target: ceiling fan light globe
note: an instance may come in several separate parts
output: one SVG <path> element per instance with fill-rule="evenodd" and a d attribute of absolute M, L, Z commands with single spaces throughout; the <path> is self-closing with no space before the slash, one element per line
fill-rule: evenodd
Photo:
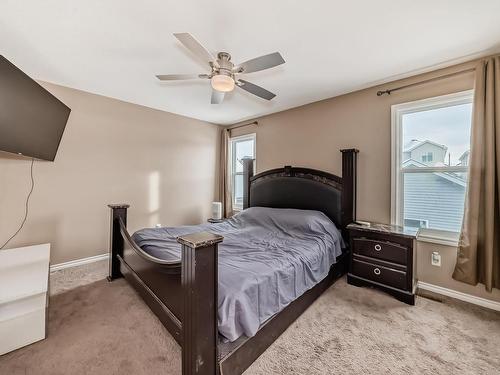
<path fill-rule="evenodd" d="M 213 89 L 218 91 L 221 92 L 229 92 L 233 90 L 235 86 L 235 82 L 233 78 L 231 76 L 220 74 L 216 74 L 218 75 L 214 75 L 211 79 L 211 85 Z"/>

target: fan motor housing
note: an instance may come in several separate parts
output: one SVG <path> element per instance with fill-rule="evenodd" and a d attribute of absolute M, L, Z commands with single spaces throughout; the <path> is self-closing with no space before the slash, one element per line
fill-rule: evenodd
<path fill-rule="evenodd" d="M 229 53 L 225 52 L 219 52 L 217 55 L 218 59 L 217 63 L 218 63 L 219 67 L 215 69 L 214 69 L 217 74 L 227 75 L 228 76 L 233 77 L 233 73 L 232 72 L 234 65 L 230 60 L 231 60 L 231 56 Z"/>

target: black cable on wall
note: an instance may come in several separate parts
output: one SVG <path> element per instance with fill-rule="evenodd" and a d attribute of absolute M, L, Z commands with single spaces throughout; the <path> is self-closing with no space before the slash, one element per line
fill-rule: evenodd
<path fill-rule="evenodd" d="M 14 239 L 17 235 L 22 229 L 27 220 L 29 211 L 29 204 L 30 198 L 33 192 L 35 184 L 33 173 L 35 159 L 33 157 L 31 160 L 30 173 L 31 185 L 30 190 L 26 199 L 25 206 L 25 212 L 24 217 L 21 223 L 21 224 L 17 230 L 0 248 L 0 250 L 4 249 L 12 239 Z"/>

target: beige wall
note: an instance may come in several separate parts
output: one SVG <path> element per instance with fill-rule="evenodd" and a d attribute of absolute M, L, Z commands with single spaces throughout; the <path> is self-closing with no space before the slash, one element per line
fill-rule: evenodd
<path fill-rule="evenodd" d="M 29 218 L 23 230 L 8 247 L 47 242 L 52 243 L 51 264 L 106 253 L 108 246 L 108 203 L 130 203 L 129 226 L 132 230 L 158 223 L 165 225 L 175 225 L 203 222 L 210 214 L 210 204 L 216 195 L 218 126 L 160 111 L 47 83 L 41 84 L 69 106 L 72 110 L 55 162 L 35 161 L 34 172 L 36 184 L 30 206 Z M 29 161 L 6 153 L 0 153 L 0 243 L 4 241 L 18 227 L 24 212 L 24 201 L 29 188 Z"/>
<path fill-rule="evenodd" d="M 360 149 L 358 167 L 358 219 L 362 219 L 389 223 L 391 202 L 391 121 L 390 117 L 391 105 L 466 90 L 473 88 L 473 72 L 396 92 L 391 95 L 377 96 L 377 91 L 472 67 L 474 62 L 457 66 L 388 84 L 363 90 L 256 119 L 260 125 L 234 129 L 233 135 L 257 132 L 257 172 L 286 165 L 304 166 L 332 172 L 336 174 L 341 174 L 341 148 L 356 148 Z M 437 246 L 442 256 L 443 267 L 439 268 L 431 266 L 429 252 L 434 248 L 430 244 L 419 245 L 419 253 L 418 276 L 421 280 L 470 293 L 475 292 L 484 295 L 479 291 L 481 287 L 473 288 L 451 279 L 451 271 L 456 259 L 456 248 Z M 500 300 L 500 292 L 485 297 Z"/>
<path fill-rule="evenodd" d="M 445 287 L 454 290 L 484 298 L 494 300 L 500 302 L 500 290 L 494 289 L 492 293 L 488 293 L 485 289 L 483 285 L 472 286 L 464 283 L 453 280 L 451 276 L 455 266 L 457 253 L 457 249 L 453 247 L 429 243 L 427 242 L 417 241 L 417 273 L 419 280 L 432 284 Z M 441 267 L 431 266 L 431 255 L 433 251 L 438 251 L 442 256 Z"/>

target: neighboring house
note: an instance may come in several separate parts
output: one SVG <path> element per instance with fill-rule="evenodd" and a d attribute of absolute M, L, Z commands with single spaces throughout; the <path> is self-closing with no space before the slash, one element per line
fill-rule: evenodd
<path fill-rule="evenodd" d="M 425 164 L 428 166 L 433 166 L 439 163 L 444 163 L 445 157 L 447 151 L 447 147 L 429 140 L 425 140 L 423 141 L 415 139 L 406 144 L 403 150 L 403 161 L 411 159 Z"/>
<path fill-rule="evenodd" d="M 429 228 L 460 232 L 464 209 L 464 203 L 466 188 L 466 178 L 460 174 L 449 172 L 425 172 L 420 173 L 406 173 L 404 179 L 404 224 L 407 226 Z M 444 161 L 447 147 L 430 141 L 412 141 L 410 146 L 404 149 L 403 154 L 406 158 L 403 162 L 403 167 L 423 167 L 444 165 Z"/>
<path fill-rule="evenodd" d="M 464 203 L 466 188 L 466 180 L 454 173 L 445 172 L 443 173 L 409 173 L 405 175 L 404 186 L 404 210 L 405 216 L 404 221 L 406 226 L 429 228 L 460 232 L 464 209 L 463 201 Z M 403 167 L 413 166 L 417 167 L 425 166 L 424 164 L 413 160 L 408 160 L 404 162 Z"/>

